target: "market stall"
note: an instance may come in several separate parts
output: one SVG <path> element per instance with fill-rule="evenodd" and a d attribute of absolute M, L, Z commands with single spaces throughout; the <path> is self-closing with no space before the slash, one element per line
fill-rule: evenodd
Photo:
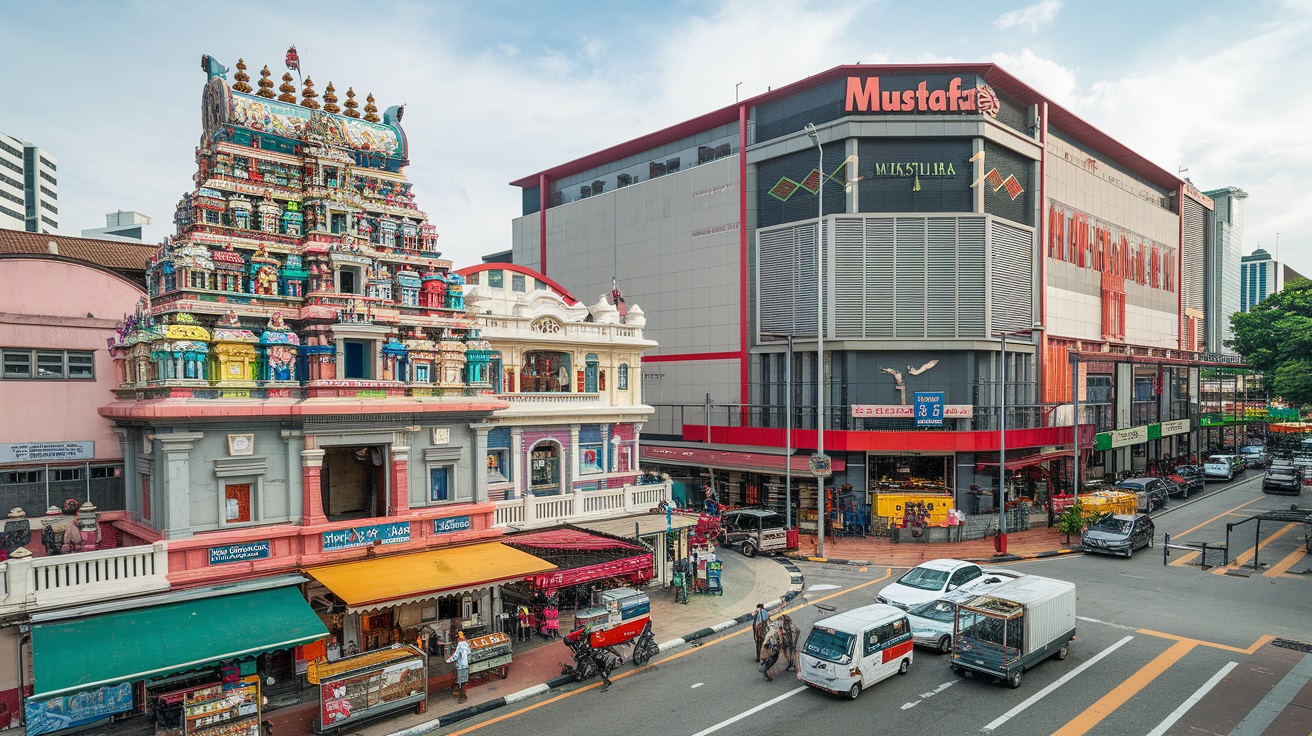
<path fill-rule="evenodd" d="M 427 696 L 427 678 L 426 655 L 411 645 L 395 645 L 388 648 L 330 662 L 315 662 L 310 664 L 307 674 L 308 682 L 319 685 L 320 695 L 319 717 L 311 725 L 316 733 L 335 732 L 346 726 L 411 707 L 417 712 L 423 711 Z"/>
<path fill-rule="evenodd" d="M 222 681 L 160 695 L 156 699 L 156 708 L 162 711 L 180 709 L 180 718 L 173 720 L 157 719 L 156 736 L 260 736 L 261 704 L 260 679 L 254 671 L 253 662 L 248 662 L 246 666 L 224 668 Z"/>

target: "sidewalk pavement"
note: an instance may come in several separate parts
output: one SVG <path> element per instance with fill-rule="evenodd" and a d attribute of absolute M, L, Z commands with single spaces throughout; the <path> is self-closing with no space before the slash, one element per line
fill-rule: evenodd
<path fill-rule="evenodd" d="M 802 588 L 801 574 L 791 561 L 781 558 L 759 557 L 748 559 L 733 551 L 721 551 L 723 595 L 690 595 L 688 605 L 675 603 L 672 588 L 649 590 L 654 635 L 663 651 L 747 621 L 758 602 L 774 609 Z M 352 736 L 386 736 L 391 734 L 417 736 L 479 714 L 541 693 L 568 683 L 570 678 L 561 677 L 562 663 L 573 663 L 572 653 L 561 640 L 515 653 L 506 679 L 476 679 L 467 690 L 468 701 L 458 705 L 454 696 L 445 690 L 429 694 L 426 713 L 416 714 L 406 712 L 349 730 Z M 276 732 L 302 733 L 295 721 L 288 721 L 288 731 L 278 728 Z M 436 659 L 429 666 L 438 672 L 449 666 Z M 626 656 L 625 669 L 631 649 L 626 647 L 619 650 Z M 304 731 L 308 733 L 308 719 Z"/>
<path fill-rule="evenodd" d="M 1007 556 L 997 556 L 994 537 L 958 542 L 906 542 L 894 543 L 888 538 L 854 538 L 850 537 L 826 538 L 824 559 L 815 557 L 815 536 L 804 536 L 801 541 L 801 549 L 793 558 L 833 563 L 903 567 L 913 567 L 925 561 L 940 558 L 954 558 L 983 563 L 1004 562 L 1053 556 L 1081 551 L 1078 538 L 1068 544 L 1056 528 L 1048 529 L 1046 515 L 1035 514 L 1032 519 L 1029 531 L 1007 533 Z"/>

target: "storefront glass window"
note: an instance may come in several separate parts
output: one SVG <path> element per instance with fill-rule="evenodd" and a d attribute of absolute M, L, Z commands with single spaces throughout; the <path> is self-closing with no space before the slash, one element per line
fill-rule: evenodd
<path fill-rule="evenodd" d="M 580 444 L 581 474 L 592 474 L 604 472 L 604 444 Z"/>
<path fill-rule="evenodd" d="M 555 392 L 569 392 L 571 368 L 569 354 L 561 352 L 553 352 L 534 351 L 525 354 L 521 378 L 521 392 L 526 393 Z"/>
<path fill-rule="evenodd" d="M 530 483 L 531 489 L 535 494 L 544 495 L 559 491 L 560 472 L 559 449 L 556 444 L 543 444 L 534 448 L 530 455 Z"/>
<path fill-rule="evenodd" d="M 951 487 L 951 456 L 874 456 L 869 458 L 868 467 L 871 490 L 878 491 L 940 491 Z"/>

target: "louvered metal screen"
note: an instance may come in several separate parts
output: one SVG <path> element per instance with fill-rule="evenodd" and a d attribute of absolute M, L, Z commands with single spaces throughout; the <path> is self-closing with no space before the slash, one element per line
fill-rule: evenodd
<path fill-rule="evenodd" d="M 992 223 L 991 243 L 992 249 L 992 276 L 991 280 L 993 331 L 1012 331 L 1030 328 L 1033 323 L 1033 232 L 1019 228 L 996 219 Z"/>

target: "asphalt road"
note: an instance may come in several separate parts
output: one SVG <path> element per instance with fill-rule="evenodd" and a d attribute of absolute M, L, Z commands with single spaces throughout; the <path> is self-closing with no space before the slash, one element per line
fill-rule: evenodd
<path fill-rule="evenodd" d="M 1206 494 L 1184 503 L 1175 499 L 1155 517 L 1159 547 L 1140 550 L 1132 559 L 1079 555 L 1016 564 L 1027 572 L 1074 581 L 1078 587 L 1078 630 L 1069 659 L 1045 662 L 1026 672 L 1020 689 L 952 675 L 943 656 L 917 648 L 911 672 L 876 684 L 853 703 L 804 687 L 789 675 L 767 682 L 755 670 L 750 632 L 744 627 L 664 655 L 645 668 L 621 667 L 609 692 L 602 694 L 594 681 L 528 700 L 447 729 L 445 733 L 518 736 L 557 734 L 621 734 L 628 736 L 683 734 L 835 733 L 962 734 L 1238 734 L 1312 734 L 1312 648 L 1273 644 L 1279 638 L 1312 644 L 1307 604 L 1312 600 L 1312 575 L 1296 574 L 1310 563 L 1301 553 L 1304 530 L 1276 523 L 1263 524 L 1261 556 L 1271 564 L 1244 578 L 1187 564 L 1164 565 L 1160 541 L 1163 531 L 1182 541 L 1224 542 L 1226 525 L 1267 509 L 1287 509 L 1293 501 L 1312 507 L 1312 491 L 1300 498 L 1262 495 L 1258 470 L 1233 484 L 1209 485 Z M 805 634 L 812 622 L 832 612 L 868 604 L 898 570 L 805 564 L 806 590 L 792 615 Z M 1231 534 L 1231 556 L 1252 552 L 1253 523 Z M 1172 563 L 1187 554 L 1173 551 Z"/>

